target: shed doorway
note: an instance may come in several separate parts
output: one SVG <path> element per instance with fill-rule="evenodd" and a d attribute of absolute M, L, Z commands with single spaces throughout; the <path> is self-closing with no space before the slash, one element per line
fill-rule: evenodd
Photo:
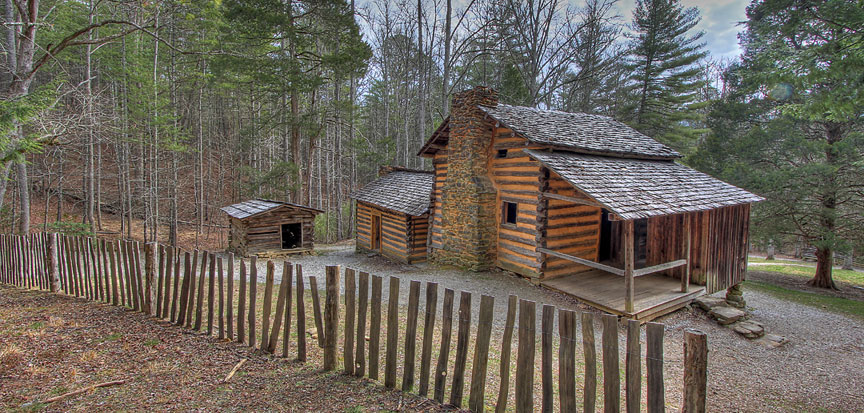
<path fill-rule="evenodd" d="M 302 224 L 300 223 L 281 224 L 281 247 L 283 250 L 300 248 L 302 245 Z"/>

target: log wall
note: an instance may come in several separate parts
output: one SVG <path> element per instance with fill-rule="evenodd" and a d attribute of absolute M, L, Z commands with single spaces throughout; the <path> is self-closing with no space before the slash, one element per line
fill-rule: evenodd
<path fill-rule="evenodd" d="M 558 252 L 597 262 L 600 237 L 601 209 L 596 207 L 576 204 L 571 202 L 554 199 L 547 199 L 547 207 L 546 248 Z M 544 278 L 566 275 L 586 271 L 591 268 L 558 257 L 548 256 L 545 261 Z M 570 197 L 590 200 L 584 195 L 554 172 L 549 172 L 548 192 Z"/>
<path fill-rule="evenodd" d="M 357 202 L 357 209 L 356 231 L 357 235 L 356 248 L 361 251 L 372 251 L 371 239 L 372 229 L 372 216 L 381 216 L 381 254 L 396 261 L 410 264 L 425 261 L 427 256 L 426 246 L 428 235 L 429 221 L 428 214 L 415 217 L 403 213 L 387 210 L 365 202 Z"/>
<path fill-rule="evenodd" d="M 536 251 L 538 244 L 538 206 L 540 202 L 541 164 L 524 153 L 523 149 L 540 148 L 535 145 L 528 146 L 525 139 L 514 135 L 510 129 L 500 127 L 496 129 L 489 157 L 491 179 L 497 190 L 497 220 L 498 224 L 497 255 L 496 266 L 532 278 L 540 278 L 542 271 L 542 263 L 541 254 Z M 503 202 L 512 202 L 517 204 L 516 224 L 503 223 Z M 498 152 L 504 150 L 508 151 L 505 157 L 499 157 Z"/>

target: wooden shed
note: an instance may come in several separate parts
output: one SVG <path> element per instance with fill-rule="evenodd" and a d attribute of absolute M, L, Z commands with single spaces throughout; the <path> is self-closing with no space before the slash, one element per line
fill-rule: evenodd
<path fill-rule="evenodd" d="M 427 246 L 430 199 L 434 176 L 431 172 L 414 170 L 397 167 L 386 167 L 381 170 L 379 178 L 351 195 L 356 201 L 356 232 L 357 236 L 356 247 L 358 251 L 368 252 L 373 251 L 396 261 L 410 264 L 425 261 L 427 257 Z"/>
<path fill-rule="evenodd" d="M 431 206 L 429 260 L 479 270 L 496 267 L 515 272 L 549 288 L 567 293 L 586 303 L 612 313 L 639 319 L 650 319 L 686 305 L 698 295 L 720 291 L 742 282 L 746 271 L 750 204 L 763 198 L 678 163 L 679 153 L 630 127 L 606 116 L 545 110 L 500 104 L 495 90 L 479 87 L 454 95 L 450 115 L 426 142 L 419 155 L 432 159 L 435 175 Z"/>
<path fill-rule="evenodd" d="M 220 208 L 229 216 L 230 222 L 229 245 L 227 250 L 241 256 L 257 255 L 262 256 L 275 256 L 306 252 L 313 250 L 314 228 L 315 215 L 324 212 L 318 209 L 286 202 L 262 199 L 254 199 Z"/>

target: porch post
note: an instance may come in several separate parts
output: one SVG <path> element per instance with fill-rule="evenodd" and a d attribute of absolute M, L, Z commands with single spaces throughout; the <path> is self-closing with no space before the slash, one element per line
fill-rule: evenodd
<path fill-rule="evenodd" d="M 624 266 L 625 288 L 625 312 L 630 313 L 634 313 L 634 298 L 635 294 L 634 271 L 634 224 L 633 220 L 628 220 L 623 222 L 624 226 L 623 230 L 624 234 Z"/>
<path fill-rule="evenodd" d="M 691 214 L 684 214 L 683 217 L 683 231 L 682 231 L 684 239 L 682 245 L 682 253 L 687 262 L 684 266 L 683 272 L 681 278 L 681 292 L 686 294 L 689 290 L 689 285 L 691 266 Z"/>

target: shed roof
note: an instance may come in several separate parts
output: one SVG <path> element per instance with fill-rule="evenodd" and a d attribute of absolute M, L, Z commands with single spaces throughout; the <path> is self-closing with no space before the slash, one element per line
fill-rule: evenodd
<path fill-rule="evenodd" d="M 549 152 L 533 150 L 525 150 L 529 155 L 614 213 L 625 220 L 713 209 L 722 207 L 762 201 L 763 198 L 742 189 L 670 160 L 651 160 L 627 159 L 562 152 Z"/>
<path fill-rule="evenodd" d="M 365 202 L 387 209 L 407 214 L 413 216 L 420 216 L 429 211 L 434 181 L 434 176 L 432 172 L 398 169 L 380 177 L 363 188 L 350 194 L 350 196 L 358 201 Z"/>
<path fill-rule="evenodd" d="M 664 159 L 681 158 L 677 151 L 660 143 L 625 124 L 610 117 L 592 114 L 545 110 L 527 107 L 499 104 L 495 107 L 478 107 L 498 122 L 531 142 L 584 153 L 637 158 Z"/>
<path fill-rule="evenodd" d="M 220 209 L 230 216 L 241 220 L 282 207 L 291 207 L 309 211 L 315 213 L 323 213 L 324 211 L 306 206 L 282 201 L 278 201 L 263 199 L 253 199 L 223 207 Z"/>

